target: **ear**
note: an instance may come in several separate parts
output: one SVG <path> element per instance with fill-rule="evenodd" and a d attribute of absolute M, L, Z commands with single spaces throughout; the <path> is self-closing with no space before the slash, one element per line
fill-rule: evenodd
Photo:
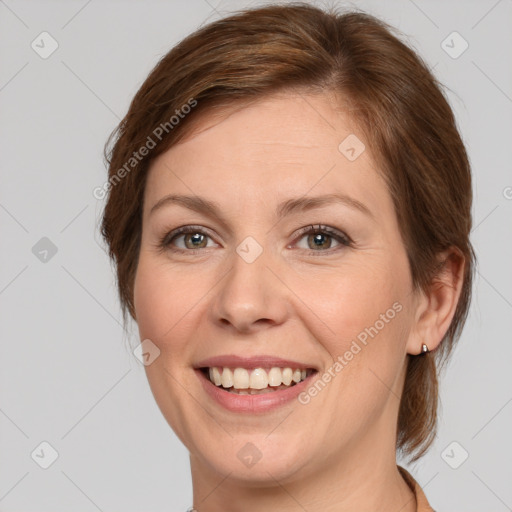
<path fill-rule="evenodd" d="M 411 330 L 407 345 L 407 353 L 415 355 L 420 354 L 423 343 L 427 345 L 429 351 L 433 351 L 439 346 L 449 327 L 454 316 L 462 288 L 465 263 L 465 259 L 459 249 L 452 247 L 438 255 L 440 269 L 434 277 L 427 293 L 422 292 L 416 302 L 415 323 Z"/>

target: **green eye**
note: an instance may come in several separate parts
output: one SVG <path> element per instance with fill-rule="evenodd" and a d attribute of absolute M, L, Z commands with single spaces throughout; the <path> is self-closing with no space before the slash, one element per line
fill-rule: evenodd
<path fill-rule="evenodd" d="M 332 241 L 335 240 L 338 245 L 347 246 L 351 246 L 351 239 L 342 232 L 326 226 L 319 225 L 315 226 L 312 225 L 300 231 L 300 239 L 307 237 L 306 241 L 307 247 L 300 247 L 309 250 L 319 252 L 324 252 L 332 248 Z"/>

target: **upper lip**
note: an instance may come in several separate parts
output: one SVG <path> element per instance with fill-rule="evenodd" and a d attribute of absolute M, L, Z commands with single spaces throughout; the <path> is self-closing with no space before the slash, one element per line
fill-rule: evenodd
<path fill-rule="evenodd" d="M 195 368 L 214 367 L 243 368 L 249 369 L 271 367 L 279 367 L 284 368 L 289 367 L 293 369 L 316 369 L 313 365 L 292 360 L 288 360 L 270 355 L 260 355 L 249 357 L 245 357 L 234 355 L 220 355 L 205 359 L 194 365 Z"/>

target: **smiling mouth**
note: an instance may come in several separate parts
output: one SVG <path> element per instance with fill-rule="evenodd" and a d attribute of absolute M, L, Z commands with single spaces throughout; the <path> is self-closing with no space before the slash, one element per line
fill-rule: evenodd
<path fill-rule="evenodd" d="M 240 395 L 255 395 L 275 392 L 278 391 L 288 389 L 303 381 L 318 371 L 312 368 L 306 369 L 292 368 L 288 367 L 284 368 L 276 367 L 247 369 L 238 367 L 237 368 L 219 367 L 203 367 L 199 369 L 203 374 L 211 383 L 227 392 Z"/>

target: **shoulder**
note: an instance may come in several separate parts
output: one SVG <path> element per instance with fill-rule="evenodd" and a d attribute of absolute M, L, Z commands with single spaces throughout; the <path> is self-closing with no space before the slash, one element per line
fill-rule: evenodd
<path fill-rule="evenodd" d="M 401 474 L 415 495 L 417 503 L 417 512 L 435 512 L 428 502 L 428 501 L 423 491 L 420 486 L 412 476 L 409 472 L 400 466 L 397 466 Z"/>

